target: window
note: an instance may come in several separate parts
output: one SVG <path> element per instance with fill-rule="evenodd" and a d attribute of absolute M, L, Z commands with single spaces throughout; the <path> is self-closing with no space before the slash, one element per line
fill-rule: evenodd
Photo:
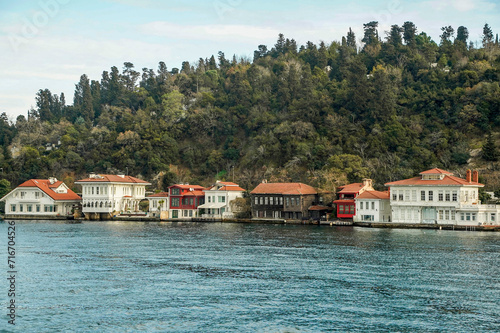
<path fill-rule="evenodd" d="M 178 210 L 173 210 L 172 213 L 172 218 L 178 218 Z"/>
<path fill-rule="evenodd" d="M 450 214 L 451 212 L 451 220 L 454 221 L 455 219 L 455 211 L 453 210 L 451 210 Z"/>
<path fill-rule="evenodd" d="M 371 202 L 371 209 L 374 210 L 375 208 L 375 202 Z"/>
<path fill-rule="evenodd" d="M 171 206 L 174 207 L 178 207 L 180 206 L 179 201 L 180 201 L 179 198 L 171 198 Z"/>
<path fill-rule="evenodd" d="M 449 216 L 450 218 L 449 214 L 449 210 L 445 210 L 445 220 L 449 220 Z"/>
<path fill-rule="evenodd" d="M 193 217 L 193 211 L 191 210 L 189 210 L 189 217 Z"/>
<path fill-rule="evenodd" d="M 410 200 L 410 192 L 409 190 L 405 190 L 405 199 L 403 200 L 408 201 Z"/>
<path fill-rule="evenodd" d="M 438 201 L 443 201 L 444 199 L 443 195 L 443 191 L 441 189 L 438 193 Z"/>
<path fill-rule="evenodd" d="M 96 188 L 96 195 L 99 195 L 100 190 L 99 192 L 100 188 L 98 185 Z"/>
<path fill-rule="evenodd" d="M 496 220 L 496 213 L 491 213 L 490 216 L 490 221 L 495 222 Z"/>
<path fill-rule="evenodd" d="M 472 214 L 472 221 L 476 221 L 476 213 L 472 213 L 471 216 Z"/>
<path fill-rule="evenodd" d="M 439 210 L 439 220 L 443 220 L 443 210 Z"/>
<path fill-rule="evenodd" d="M 466 220 L 469 221 L 471 220 L 471 213 L 466 213 Z"/>
<path fill-rule="evenodd" d="M 421 191 L 421 201 L 425 201 L 425 191 Z"/>
<path fill-rule="evenodd" d="M 363 210 L 363 202 L 360 202 L 360 209 Z"/>
<path fill-rule="evenodd" d="M 289 206 L 290 205 L 290 201 L 288 197 L 286 197 L 286 201 L 284 202 L 286 202 L 285 206 Z"/>
<path fill-rule="evenodd" d="M 21 203 L 19 206 L 19 211 L 22 212 L 23 212 L 23 206 Z"/>
<path fill-rule="evenodd" d="M 264 201 L 264 197 L 260 197 L 259 199 L 260 203 L 260 205 L 263 205 Z"/>
<path fill-rule="evenodd" d="M 37 204 L 36 207 L 36 212 L 40 212 L 40 204 Z"/>
<path fill-rule="evenodd" d="M 20 192 L 21 199 L 24 199 L 26 195 L 26 192 Z"/>
<path fill-rule="evenodd" d="M 344 205 L 339 205 L 339 213 L 342 214 L 344 213 Z"/>
<path fill-rule="evenodd" d="M 452 201 L 457 202 L 458 200 L 458 196 L 457 191 L 453 191 L 452 194 Z"/>
<path fill-rule="evenodd" d="M 32 206 L 33 205 L 29 204 L 27 206 L 27 212 L 32 212 Z"/>
<path fill-rule="evenodd" d="M 460 218 L 463 222 L 465 218 L 464 219 L 465 214 L 463 213 L 461 213 L 461 216 Z"/>
<path fill-rule="evenodd" d="M 188 211 L 187 210 L 183 210 L 183 217 L 187 217 L 188 215 Z"/>
<path fill-rule="evenodd" d="M 40 192 L 35 192 L 35 199 L 39 199 L 40 197 Z"/>
<path fill-rule="evenodd" d="M 417 196 L 417 192 L 416 190 L 412 190 L 412 200 L 414 203 L 417 199 L 416 200 Z"/>
<path fill-rule="evenodd" d="M 354 214 L 355 212 L 355 206 L 354 205 L 350 205 L 350 214 Z"/>
<path fill-rule="evenodd" d="M 399 200 L 402 201 L 404 200 L 402 191 L 400 191 L 399 194 Z"/>
<path fill-rule="evenodd" d="M 258 205 L 258 197 L 255 197 L 254 200 L 254 204 L 257 205 Z"/>
<path fill-rule="evenodd" d="M 178 188 L 172 188 L 171 191 L 171 195 L 180 195 L 180 189 Z"/>
<path fill-rule="evenodd" d="M 270 200 L 270 205 L 274 205 L 274 197 L 271 197 Z"/>
<path fill-rule="evenodd" d="M 208 201 L 210 204 L 211 200 L 211 196 L 208 196 Z M 256 199 L 257 199 L 257 198 L 256 197 Z"/>
<path fill-rule="evenodd" d="M 13 204 L 11 206 L 11 212 L 15 212 L 16 210 L 16 206 L 17 205 Z"/>
<path fill-rule="evenodd" d="M 189 205 L 194 205 L 194 198 L 189 198 Z"/>
<path fill-rule="evenodd" d="M 450 201 L 450 191 L 446 191 L 445 194 L 445 201 Z"/>
<path fill-rule="evenodd" d="M 281 205 L 283 205 L 283 197 L 279 197 L 280 206 Z"/>
<path fill-rule="evenodd" d="M 265 205 L 268 205 L 269 201 L 269 197 L 266 196 L 265 199 Z"/>
<path fill-rule="evenodd" d="M 428 191 L 428 199 L 429 201 L 433 201 L 433 191 Z"/>
<path fill-rule="evenodd" d="M 397 194 L 395 193 L 394 192 L 392 197 L 393 201 L 397 201 Z"/>

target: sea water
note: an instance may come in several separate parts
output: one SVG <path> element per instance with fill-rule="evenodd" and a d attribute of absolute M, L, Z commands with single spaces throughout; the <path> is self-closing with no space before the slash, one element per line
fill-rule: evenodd
<path fill-rule="evenodd" d="M 3 305 L 0 320 L 0 332 L 388 332 L 500 332 L 500 233 L 427 230 L 408 230 L 275 224 L 196 223 L 90 222 L 75 224 L 52 221 L 15 221 L 16 313 L 15 326 L 8 323 L 8 282 L 7 223 L 0 223 L 0 271 L 5 276 L 0 284 L 0 299 Z"/>

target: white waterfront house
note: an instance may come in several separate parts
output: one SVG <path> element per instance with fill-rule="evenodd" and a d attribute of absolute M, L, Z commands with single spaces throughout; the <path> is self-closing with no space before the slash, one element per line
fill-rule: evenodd
<path fill-rule="evenodd" d="M 131 176 L 122 175 L 90 174 L 88 178 L 80 180 L 74 183 L 82 186 L 82 212 L 85 214 L 105 214 L 116 215 L 122 213 L 130 213 L 139 211 L 139 202 L 145 198 L 145 187 L 152 184 L 148 182 Z"/>
<path fill-rule="evenodd" d="M 4 196 L 0 200 L 5 202 L 5 206 L 6 218 L 35 218 L 33 217 L 47 218 L 61 216 L 72 216 L 74 209 L 78 207 L 82 199 L 66 185 L 61 181 L 59 181 L 55 178 L 47 179 L 33 179 L 26 181 Z"/>
<path fill-rule="evenodd" d="M 159 217 L 162 219 L 168 218 L 169 201 L 169 197 L 168 192 L 160 192 L 148 196 L 146 198 L 149 202 L 149 213 L 154 217 Z"/>
<path fill-rule="evenodd" d="M 389 196 L 389 192 L 383 192 L 372 190 L 368 191 L 365 191 L 360 194 L 354 199 L 356 207 L 356 213 L 353 217 L 353 222 L 391 222 L 391 209 Z"/>
<path fill-rule="evenodd" d="M 398 223 L 452 224 L 457 225 L 493 225 L 498 224 L 498 209 L 496 205 L 484 205 L 480 203 L 478 190 L 485 185 L 478 183 L 478 173 L 468 170 L 466 179 L 456 177 L 450 172 L 436 168 L 419 173 L 418 177 L 386 183 L 390 191 L 390 203 L 392 211 L 392 221 Z"/>
<path fill-rule="evenodd" d="M 216 184 L 208 189 L 203 190 L 205 197 L 205 204 L 198 206 L 198 216 L 202 217 L 217 218 L 233 218 L 235 213 L 230 202 L 237 198 L 242 198 L 245 190 L 238 185 L 232 182 L 227 182 L 217 181 Z"/>

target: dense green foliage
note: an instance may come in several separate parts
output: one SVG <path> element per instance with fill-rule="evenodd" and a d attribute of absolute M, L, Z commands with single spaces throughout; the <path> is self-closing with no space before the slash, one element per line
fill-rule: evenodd
<path fill-rule="evenodd" d="M 91 80 L 84 74 L 76 85 L 73 105 L 66 105 L 64 94 L 54 95 L 47 89 L 38 91 L 36 109 L 30 111 L 28 118 L 20 115 L 14 125 L 0 118 L 1 136 L 0 164 L 13 185 L 30 178 L 55 176 L 69 183 L 91 171 L 112 173 L 127 172 L 155 182 L 158 189 L 174 182 L 211 183 L 217 174 L 251 189 L 264 178 L 270 181 L 302 181 L 324 189 L 332 189 L 339 184 L 371 176 L 377 184 L 412 176 L 432 166 L 459 171 L 467 163 L 474 141 L 485 142 L 485 133 L 496 129 L 500 124 L 500 51 L 487 24 L 481 49 L 468 44 L 468 29 L 459 26 L 455 40 L 453 27 L 444 27 L 439 46 L 424 32 L 419 33 L 412 22 L 392 26 L 385 39 L 380 38 L 377 21 L 364 24 L 363 48 L 357 44 L 351 28 L 341 42 L 315 44 L 311 42 L 299 47 L 294 40 L 280 35 L 274 47 L 258 46 L 253 59 L 227 59 L 223 52 L 206 59 L 200 58 L 197 64 L 183 63 L 181 69 L 168 70 L 162 61 L 156 70 L 144 68 L 139 73 L 131 63 L 125 63 L 121 71 L 116 67 L 103 72 L 101 80 Z"/>

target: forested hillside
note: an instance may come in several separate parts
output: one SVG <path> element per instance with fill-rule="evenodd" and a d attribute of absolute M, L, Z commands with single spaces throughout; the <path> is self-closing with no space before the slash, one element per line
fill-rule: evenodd
<path fill-rule="evenodd" d="M 270 181 L 301 181 L 323 189 L 332 190 L 338 185 L 370 176 L 379 188 L 386 182 L 412 176 L 431 167 L 447 169 L 463 176 L 468 167 L 478 167 L 488 180 L 489 187 L 500 187 L 500 181 L 496 180 L 496 133 L 500 124 L 500 49 L 497 37 L 486 23 L 480 43 L 469 42 L 467 27 L 443 27 L 440 41 L 434 41 L 411 22 L 393 26 L 390 32 L 379 32 L 377 21 L 364 24 L 364 34 L 361 45 L 350 28 L 342 41 L 299 44 L 281 34 L 274 46 L 259 45 L 252 59 L 228 57 L 223 53 L 170 69 L 161 61 L 157 69 L 144 68 L 140 70 L 131 63 L 102 72 L 102 78 L 90 78 L 83 74 L 76 85 L 72 106 L 63 94 L 58 95 L 41 88 L 36 95 L 36 108 L 30 111 L 28 117 L 19 116 L 13 125 L 4 114 L 0 121 L 1 143 L 0 165 L 3 176 L 14 186 L 30 178 L 55 176 L 72 186 L 74 181 L 90 172 L 125 173 L 152 181 L 156 190 L 175 182 L 210 184 L 215 178 L 233 180 L 249 190 L 264 178 Z"/>

